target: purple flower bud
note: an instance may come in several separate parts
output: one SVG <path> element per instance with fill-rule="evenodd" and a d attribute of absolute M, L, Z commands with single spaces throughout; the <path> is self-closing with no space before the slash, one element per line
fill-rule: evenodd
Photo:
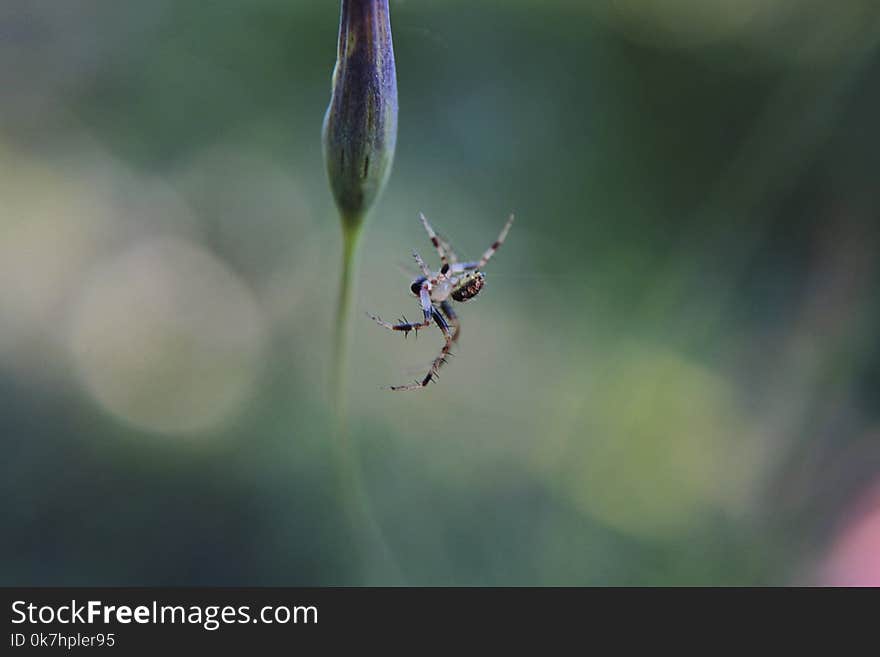
<path fill-rule="evenodd" d="M 358 226 L 384 187 L 391 169 L 396 143 L 398 108 L 396 77 L 388 0 L 342 0 L 338 42 L 338 55 L 332 79 L 332 97 L 324 120 L 323 133 L 324 156 L 332 192 L 344 223 L 348 226 Z"/>

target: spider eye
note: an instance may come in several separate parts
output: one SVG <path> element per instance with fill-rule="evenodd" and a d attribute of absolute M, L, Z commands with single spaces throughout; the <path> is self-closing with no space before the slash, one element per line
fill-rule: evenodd
<path fill-rule="evenodd" d="M 423 276 L 414 280 L 410 288 L 412 292 L 415 296 L 419 296 L 421 288 L 426 278 Z"/>

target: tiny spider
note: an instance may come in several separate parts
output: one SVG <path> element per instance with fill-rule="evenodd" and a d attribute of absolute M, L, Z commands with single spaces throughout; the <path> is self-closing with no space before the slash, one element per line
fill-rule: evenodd
<path fill-rule="evenodd" d="M 397 325 L 386 322 L 374 315 L 369 316 L 379 324 L 390 330 L 404 332 L 405 338 L 411 330 L 416 332 L 431 325 L 432 320 L 442 332 L 445 342 L 439 356 L 434 359 L 425 378 L 408 385 L 390 386 L 391 391 L 424 389 L 431 381 L 436 379 L 439 368 L 446 363 L 452 344 L 458 340 L 460 333 L 460 323 L 450 301 L 465 302 L 477 296 L 484 284 L 485 275 L 481 270 L 503 243 L 514 219 L 511 215 L 496 240 L 485 252 L 479 261 L 460 263 L 448 243 L 439 238 L 424 215 L 420 213 L 419 217 L 441 260 L 441 269 L 433 274 L 418 253 L 412 253 L 422 273 L 410 286 L 411 292 L 419 298 L 424 318 L 421 323 L 410 323 L 403 316 Z"/>

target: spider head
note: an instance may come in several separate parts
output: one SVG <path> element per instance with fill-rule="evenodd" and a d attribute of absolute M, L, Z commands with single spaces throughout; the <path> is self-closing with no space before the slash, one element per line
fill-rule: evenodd
<path fill-rule="evenodd" d="M 464 302 L 475 297 L 483 287 L 485 278 L 485 274 L 479 271 L 474 271 L 461 276 L 451 294 L 452 298 L 456 301 L 460 302 Z"/>
<path fill-rule="evenodd" d="M 426 276 L 420 276 L 413 281 L 410 288 L 413 294 L 418 297 L 420 293 L 421 288 L 426 279 Z"/>

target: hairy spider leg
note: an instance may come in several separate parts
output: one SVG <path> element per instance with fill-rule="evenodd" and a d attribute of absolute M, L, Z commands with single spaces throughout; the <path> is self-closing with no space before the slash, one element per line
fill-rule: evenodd
<path fill-rule="evenodd" d="M 479 263 L 477 268 L 483 268 L 494 254 L 501 246 L 505 240 L 515 218 L 513 214 L 511 214 L 501 231 L 497 239 L 484 253 Z"/>
<path fill-rule="evenodd" d="M 447 265 L 448 261 L 447 254 L 437 235 L 432 227 L 423 213 L 419 213 L 419 218 L 439 256 L 441 260 L 442 265 Z"/>
<path fill-rule="evenodd" d="M 394 391 L 419 390 L 424 388 L 430 383 L 436 379 L 439 368 L 445 363 L 453 342 L 453 337 L 450 332 L 448 323 L 441 313 L 437 309 L 432 307 L 432 316 L 434 321 L 443 334 L 445 342 L 438 357 L 434 359 L 428 372 L 424 378 L 411 384 L 398 386 L 391 386 L 390 389 Z"/>
<path fill-rule="evenodd" d="M 452 329 L 452 341 L 453 343 L 457 342 L 460 336 L 461 329 L 461 325 L 457 315 L 451 304 L 447 299 L 440 303 L 440 307 L 448 322 Z"/>
<path fill-rule="evenodd" d="M 370 317 L 380 325 L 390 330 L 399 331 L 403 331 L 406 336 L 412 330 L 418 331 L 418 330 L 430 326 L 436 312 L 430 299 L 430 283 L 426 280 L 422 285 L 420 291 L 420 304 L 422 308 L 424 317 L 424 321 L 420 323 L 412 323 L 405 320 L 397 324 L 392 324 L 383 320 L 377 316 L 371 314 Z"/>
<path fill-rule="evenodd" d="M 438 239 L 442 248 L 443 248 L 446 253 L 448 260 L 452 265 L 458 262 L 458 258 L 451 245 L 443 236 L 438 234 Z"/>
<path fill-rule="evenodd" d="M 494 254 L 502 245 L 514 220 L 514 214 L 510 216 L 495 242 L 487 249 L 479 261 L 461 263 L 457 263 L 451 266 L 450 273 L 454 274 L 472 270 L 481 269 L 485 266 Z"/>
<path fill-rule="evenodd" d="M 446 318 L 448 326 L 451 332 L 451 341 L 453 345 L 459 340 L 461 329 L 461 325 L 457 315 L 452 305 L 448 300 L 445 300 L 440 303 L 440 310 Z M 455 355 L 450 350 L 446 355 L 447 357 Z M 445 360 L 439 364 L 445 364 Z"/>
<path fill-rule="evenodd" d="M 432 275 L 430 270 L 420 255 L 415 251 L 413 251 L 413 256 L 417 263 L 422 273 L 426 279 L 431 279 Z"/>

